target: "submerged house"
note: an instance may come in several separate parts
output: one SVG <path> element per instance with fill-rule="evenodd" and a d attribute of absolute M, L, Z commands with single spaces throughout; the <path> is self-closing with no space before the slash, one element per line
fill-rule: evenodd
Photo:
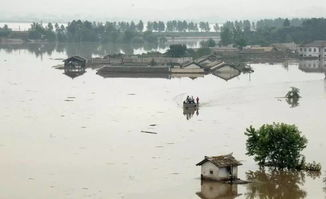
<path fill-rule="evenodd" d="M 83 58 L 79 56 L 74 56 L 67 59 L 63 60 L 64 64 L 64 73 L 68 76 L 72 78 L 74 78 L 83 74 L 84 72 L 85 74 L 86 66 L 86 59 Z"/>
<path fill-rule="evenodd" d="M 227 81 L 236 77 L 240 75 L 241 73 L 241 71 L 235 67 L 231 65 L 227 64 L 222 64 L 222 65 L 212 71 L 212 74 L 218 77 L 223 79 L 223 80 Z"/>
<path fill-rule="evenodd" d="M 228 154 L 228 155 L 215 156 L 209 157 L 205 156 L 205 157 L 202 161 L 195 165 L 197 166 L 201 166 L 201 179 L 214 180 L 218 181 L 237 180 L 238 178 L 238 166 L 242 165 L 241 163 L 232 156 L 232 154 Z"/>
<path fill-rule="evenodd" d="M 171 68 L 171 72 L 172 74 L 176 73 L 191 74 L 203 74 L 205 72 L 203 68 L 198 64 L 194 62 L 189 62 L 191 63 L 187 63 L 180 66 Z"/>
<path fill-rule="evenodd" d="M 196 63 L 202 67 L 205 71 L 209 71 L 213 68 L 222 63 L 222 62 L 217 56 L 213 55 L 207 55 L 209 56 L 204 56 L 199 58 L 194 61 Z"/>

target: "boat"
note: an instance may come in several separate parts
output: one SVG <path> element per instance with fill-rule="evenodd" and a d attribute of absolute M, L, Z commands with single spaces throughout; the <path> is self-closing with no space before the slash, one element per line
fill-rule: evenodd
<path fill-rule="evenodd" d="M 197 96 L 197 104 L 195 101 L 192 96 L 190 99 L 189 95 L 186 100 L 183 101 L 183 108 L 186 109 L 197 109 L 199 106 L 199 99 Z"/>
<path fill-rule="evenodd" d="M 188 102 L 184 101 L 183 104 L 183 108 L 188 109 L 195 109 L 199 107 L 199 104 L 192 102 Z"/>

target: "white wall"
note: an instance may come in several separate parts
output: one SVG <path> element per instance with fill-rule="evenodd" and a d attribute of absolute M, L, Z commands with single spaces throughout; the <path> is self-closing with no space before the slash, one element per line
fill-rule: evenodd
<path fill-rule="evenodd" d="M 216 167 L 213 163 L 209 162 L 205 162 L 201 167 L 201 173 L 204 178 L 214 180 L 222 180 L 230 177 L 228 172 L 226 168 L 220 168 Z M 233 176 L 236 177 L 237 177 L 238 172 L 238 168 L 237 167 L 233 167 Z M 210 173 L 210 171 L 213 171 L 213 174 Z"/>
<path fill-rule="evenodd" d="M 205 163 L 201 166 L 201 173 L 204 178 L 209 179 L 216 180 L 220 180 L 218 173 L 219 175 L 219 168 L 214 165 L 214 164 L 210 162 L 207 162 Z M 213 171 L 213 174 L 210 173 L 210 171 Z"/>
<path fill-rule="evenodd" d="M 321 53 L 319 48 L 317 47 L 300 47 L 299 50 L 299 54 L 304 57 L 319 57 L 320 53 Z"/>

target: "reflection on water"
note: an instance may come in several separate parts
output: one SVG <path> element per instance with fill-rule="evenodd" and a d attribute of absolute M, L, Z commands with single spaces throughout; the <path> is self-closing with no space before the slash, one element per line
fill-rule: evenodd
<path fill-rule="evenodd" d="M 190 119 L 196 114 L 197 117 L 199 114 L 199 108 L 183 108 L 183 115 L 186 116 L 187 121 L 188 120 Z"/>
<path fill-rule="evenodd" d="M 299 106 L 299 99 L 301 98 L 286 98 L 286 101 L 290 106 L 292 108 Z"/>
<path fill-rule="evenodd" d="M 236 184 L 229 184 L 211 181 L 207 181 L 203 180 L 201 182 L 201 191 L 196 193 L 200 198 L 205 199 L 233 199 L 241 195 L 241 194 L 238 193 L 238 185 Z"/>
<path fill-rule="evenodd" d="M 296 199 L 305 198 L 307 194 L 301 187 L 305 182 L 305 173 L 303 172 L 278 171 L 274 170 L 270 171 L 261 170 L 253 172 L 251 171 L 247 173 L 248 180 L 253 182 L 248 185 L 247 198 L 270 198 L 277 199 L 277 198 Z"/>
<path fill-rule="evenodd" d="M 140 54 L 152 51 L 165 52 L 169 45 L 167 44 L 146 43 L 142 44 L 121 44 L 115 43 L 99 44 L 95 42 L 68 43 L 50 43 L 37 43 L 15 44 L 0 44 L 0 49 L 2 49 L 9 53 L 15 51 L 23 50 L 27 50 L 31 53 L 38 57 L 42 58 L 45 54 L 50 56 L 54 53 L 65 53 L 68 58 L 75 55 L 81 56 L 86 58 L 90 58 L 96 56 L 104 56 L 110 54 L 115 54 L 122 53 L 130 55 L 135 54 Z M 190 43 L 184 42 L 189 47 L 194 47 L 197 45 L 194 43 Z"/>
<path fill-rule="evenodd" d="M 312 60 L 300 60 L 299 65 L 299 69 L 305 72 L 310 73 L 326 73 L 326 60 L 324 59 L 314 59 Z"/>

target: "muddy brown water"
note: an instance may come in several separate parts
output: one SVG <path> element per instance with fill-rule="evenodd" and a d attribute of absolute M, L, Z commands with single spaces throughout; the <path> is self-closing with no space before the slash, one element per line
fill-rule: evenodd
<path fill-rule="evenodd" d="M 321 69 L 314 72 L 300 68 L 296 61 L 284 67 L 282 63 L 266 64 L 251 64 L 255 72 L 251 74 L 243 74 L 227 81 L 212 75 L 194 79 L 188 78 L 106 78 L 96 75 L 96 71 L 90 69 L 84 74 L 73 79 L 63 74 L 63 70 L 58 70 L 50 67 L 61 63 L 56 58 L 66 56 L 62 53 L 54 53 L 37 57 L 26 50 L 19 50 L 8 52 L 0 49 L 0 188 L 0 198 L 20 199 L 25 198 L 41 199 L 50 198 L 185 198 L 325 198 L 326 194 L 323 189 L 326 185 L 323 181 L 324 171 L 320 176 L 303 172 L 295 173 L 268 171 L 260 171 L 251 157 L 246 156 L 244 130 L 250 125 L 258 126 L 265 123 L 283 122 L 296 124 L 309 140 L 308 147 L 303 151 L 308 161 L 317 160 L 326 171 L 325 146 L 326 85 L 325 76 Z M 253 179 L 254 183 L 246 185 L 227 185 L 209 182 L 200 183 L 200 168 L 195 166 L 206 155 L 226 154 L 231 152 L 244 164 L 239 169 L 239 178 L 244 179 Z M 187 95 L 199 96 L 201 104 L 198 113 L 183 113 L 182 102 Z M 289 105 L 285 100 L 276 98 L 284 95 L 292 85 L 301 89 L 302 98 L 296 106 Z M 141 131 L 154 132 L 158 134 L 141 133 Z"/>

